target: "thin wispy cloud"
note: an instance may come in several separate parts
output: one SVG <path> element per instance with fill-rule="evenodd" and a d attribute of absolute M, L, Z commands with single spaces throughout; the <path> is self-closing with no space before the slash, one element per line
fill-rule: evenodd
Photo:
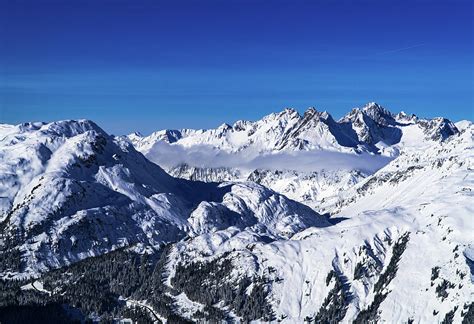
<path fill-rule="evenodd" d="M 426 45 L 426 43 L 422 43 L 418 44 L 410 46 L 399 48 L 385 51 L 373 54 L 374 55 L 383 55 L 388 54 L 395 53 L 411 49 L 419 47 Z"/>
<path fill-rule="evenodd" d="M 420 44 L 416 44 L 409 46 L 403 47 L 387 50 L 373 53 L 363 56 L 356 58 L 359 59 L 363 59 L 367 58 L 384 56 L 401 52 L 410 50 L 421 47 L 426 45 L 426 43 L 418 43 Z"/>

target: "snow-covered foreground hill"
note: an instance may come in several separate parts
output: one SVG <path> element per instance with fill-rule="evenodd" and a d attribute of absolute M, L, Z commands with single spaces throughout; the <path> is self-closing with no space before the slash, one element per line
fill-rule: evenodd
<path fill-rule="evenodd" d="M 0 321 L 24 314 L 47 312 L 59 318 L 80 317 L 113 321 L 124 317 L 145 321 L 182 322 L 204 322 L 280 321 L 286 323 L 384 322 L 391 323 L 474 322 L 474 173 L 474 126 L 467 121 L 454 125 L 445 119 L 423 120 L 401 114 L 392 115 L 377 105 L 368 105 L 336 122 L 326 113 L 308 112 L 302 117 L 291 111 L 265 118 L 272 123 L 237 122 L 247 135 L 234 147 L 237 135 L 222 135 L 219 140 L 214 131 L 202 131 L 199 136 L 209 142 L 221 143 L 214 148 L 235 159 L 260 140 L 247 133 L 252 128 L 268 147 L 250 152 L 256 157 L 271 154 L 297 154 L 302 150 L 310 154 L 331 150 L 330 157 L 346 159 L 342 165 L 334 161 L 335 168 L 299 169 L 258 168 L 251 170 L 235 165 L 192 166 L 181 161 L 169 172 L 180 177 L 172 177 L 133 148 L 148 154 L 157 143 L 144 150 L 145 142 L 110 136 L 90 121 L 66 121 L 47 124 L 40 123 L 0 126 L 0 194 L 1 198 L 0 241 Z M 164 140 L 181 149 L 189 144 L 179 142 L 193 131 L 166 131 Z M 377 164 L 377 168 L 344 167 L 360 158 Z M 329 140 L 331 134 L 353 135 L 350 140 Z M 239 133 L 235 125 L 227 132 Z M 328 212 L 323 217 L 313 210 Z"/>
<path fill-rule="evenodd" d="M 279 237 L 287 237 L 309 226 L 324 226 L 328 224 L 326 220 L 308 208 L 255 183 L 234 183 L 212 184 L 172 178 L 159 167 L 148 160 L 123 139 L 111 137 L 91 121 L 57 121 L 49 124 L 24 124 L 16 126 L 2 126 L 0 148 L 0 195 L 2 204 L 0 253 L 4 261 L 1 276 L 15 276 L 19 274 L 33 274 L 51 267 L 58 267 L 89 257 L 102 254 L 117 248 L 138 243 L 145 245 L 155 246 L 195 234 L 233 226 L 241 228 L 254 226 L 256 231 Z"/>

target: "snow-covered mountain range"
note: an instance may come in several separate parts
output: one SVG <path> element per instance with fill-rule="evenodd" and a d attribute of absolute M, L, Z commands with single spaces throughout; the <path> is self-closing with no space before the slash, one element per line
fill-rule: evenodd
<path fill-rule="evenodd" d="M 148 158 L 162 166 L 172 175 L 176 177 L 207 182 L 233 180 L 249 180 L 260 183 L 295 200 L 305 203 L 318 211 L 327 211 L 324 207 L 326 199 L 336 197 L 341 192 L 382 167 L 399 155 L 401 151 L 423 150 L 435 143 L 446 140 L 450 136 L 460 132 L 451 121 L 444 118 L 424 119 L 401 112 L 395 115 L 376 103 L 370 103 L 362 108 L 355 108 L 337 122 L 327 111 L 320 112 L 310 107 L 302 116 L 295 109 L 286 109 L 279 113 L 274 113 L 254 122 L 239 120 L 232 125 L 224 124 L 216 129 L 204 130 L 164 130 L 155 132 L 148 136 L 142 136 L 137 133 L 128 135 L 127 139 Z"/>
<path fill-rule="evenodd" d="M 128 318 L 163 322 L 238 321 L 279 321 L 287 323 L 384 322 L 471 322 L 474 318 L 474 173 L 474 126 L 468 120 L 455 124 L 444 118 L 424 119 L 402 113 L 393 114 L 374 102 L 360 109 L 354 109 L 337 122 L 327 113 L 310 108 L 302 116 L 290 108 L 255 122 L 241 121 L 210 130 L 164 130 L 146 137 L 136 134 L 121 138 L 109 135 L 93 122 L 85 120 L 0 126 L 0 318 L 11 307 L 44 307 L 59 304 L 78 310 L 85 318 L 109 320 Z"/>
<path fill-rule="evenodd" d="M 337 122 L 327 111 L 320 112 L 311 106 L 302 116 L 296 110 L 288 108 L 279 113 L 273 113 L 255 122 L 240 120 L 231 125 L 223 124 L 216 129 L 202 130 L 185 129 L 181 130 L 161 130 L 144 137 L 138 133 L 130 134 L 128 138 L 138 150 L 144 153 L 149 153 L 157 142 L 163 142 L 182 146 L 186 148 L 201 145 L 207 145 L 222 151 L 233 152 L 247 151 L 251 153 L 257 153 L 284 151 L 317 150 L 327 150 L 347 152 L 361 152 L 365 151 L 377 153 L 390 154 L 384 149 L 388 146 L 418 145 L 422 142 L 444 140 L 458 131 L 455 125 L 445 118 L 423 119 L 401 112 L 395 115 L 373 101 L 362 108 L 355 108 Z"/>

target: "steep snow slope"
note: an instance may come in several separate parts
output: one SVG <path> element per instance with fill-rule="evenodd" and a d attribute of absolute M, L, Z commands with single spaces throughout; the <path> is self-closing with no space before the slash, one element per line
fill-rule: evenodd
<path fill-rule="evenodd" d="M 325 204 L 325 201 L 338 195 L 351 187 L 368 175 L 358 170 L 351 170 L 329 171 L 322 170 L 317 172 L 280 171 L 264 170 L 255 170 L 248 176 L 248 180 L 256 182 L 272 189 L 290 198 L 300 202 L 320 212 L 328 212 L 322 208 Z"/>
<path fill-rule="evenodd" d="M 333 210 L 333 214 L 348 204 L 355 207 L 354 202 L 358 201 L 362 197 L 373 192 L 375 188 L 391 188 L 402 181 L 411 178 L 415 175 L 423 174 L 425 176 L 424 172 L 430 169 L 436 169 L 435 174 L 439 176 L 446 176 L 462 167 L 467 168 L 467 172 L 471 170 L 473 143 L 472 145 L 473 127 L 471 124 L 459 134 L 451 137 L 447 141 L 427 146 L 421 150 L 417 147 L 405 148 L 399 157 L 371 176 L 365 179 L 346 192 L 341 194 L 337 199 L 337 204 L 338 209 Z M 374 200 L 378 203 L 371 202 L 372 206 L 376 209 L 383 200 Z M 394 201 L 400 201 L 399 196 L 392 196 L 386 195 Z M 401 190 L 398 195 L 404 194 Z M 421 176 L 420 181 L 423 180 Z"/>
<path fill-rule="evenodd" d="M 109 136 L 95 124 L 87 120 L 54 122 L 49 124 L 31 123 L 14 126 L 2 126 L 0 144 L 0 195 L 2 202 L 0 252 L 5 261 L 1 269 L 2 275 L 24 273 L 33 274 L 51 267 L 58 267 L 91 256 L 102 254 L 117 248 L 138 243 L 153 246 L 157 246 L 164 242 L 175 241 L 189 234 L 206 232 L 222 228 L 217 219 L 211 216 L 219 213 L 226 223 L 241 228 L 254 225 L 256 230 L 278 237 L 287 237 L 309 226 L 324 226 L 328 224 L 323 218 L 308 208 L 257 184 L 229 183 L 220 185 L 173 178 L 138 152 L 126 140 Z"/>
<path fill-rule="evenodd" d="M 455 123 L 456 128 L 460 131 L 463 131 L 467 129 L 472 126 L 473 123 L 471 121 L 467 120 L 463 120 Z"/>
<path fill-rule="evenodd" d="M 228 228 L 228 227 L 249 228 L 256 233 L 268 235 L 274 238 L 288 238 L 306 228 L 314 226 L 321 227 L 329 226 L 331 224 L 321 217 L 317 217 L 314 212 L 310 208 L 291 200 L 268 189 L 252 182 L 245 182 L 241 183 L 236 183 L 231 186 L 230 191 L 223 196 L 221 203 L 203 202 L 194 210 L 190 217 L 189 221 L 193 230 L 193 234 L 200 234 Z M 226 187 L 228 184 L 224 183 L 222 186 Z"/>
<path fill-rule="evenodd" d="M 474 187 L 474 165 L 473 126 L 446 141 L 432 146 L 428 151 L 403 154 L 380 171 L 364 180 L 340 199 L 339 210 L 333 217 L 334 226 L 322 228 L 309 228 L 286 240 L 269 241 L 249 231 L 237 231 L 231 228 L 198 236 L 190 241 L 177 243 L 169 257 L 167 285 L 175 286 L 180 282 L 182 264 L 223 262 L 229 259 L 233 267 L 226 280 L 236 285 L 242 277 L 262 278 L 267 296 L 265 300 L 270 304 L 276 318 L 289 323 L 307 320 L 322 322 L 326 320 L 363 323 L 368 321 L 387 322 L 441 322 L 452 311 L 454 322 L 460 322 L 466 311 L 466 307 L 474 301 L 474 286 L 471 262 L 474 238 L 474 229 L 472 200 Z M 257 280 L 252 289 L 258 289 Z"/>

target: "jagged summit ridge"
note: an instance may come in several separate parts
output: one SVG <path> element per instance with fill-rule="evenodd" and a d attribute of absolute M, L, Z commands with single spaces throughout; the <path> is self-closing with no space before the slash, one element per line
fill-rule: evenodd
<path fill-rule="evenodd" d="M 167 143 L 189 147 L 200 145 L 206 145 L 229 152 L 237 152 L 248 150 L 262 152 L 311 150 L 327 150 L 345 152 L 362 152 L 383 153 L 379 147 L 402 145 L 403 138 L 416 131 L 421 131 L 423 135 L 422 141 L 441 141 L 459 132 L 454 124 L 446 118 L 423 119 L 403 113 L 395 114 L 375 102 L 371 102 L 360 108 L 355 108 L 343 117 L 337 121 L 326 111 L 320 111 L 313 107 L 308 108 L 301 116 L 294 108 L 285 108 L 282 112 L 270 114 L 257 121 L 251 121 L 239 120 L 232 125 L 224 124 L 215 129 L 203 130 L 167 130 L 159 131 L 145 137 L 132 134 L 127 137 L 140 151 L 147 153 L 155 143 L 162 141 Z"/>

